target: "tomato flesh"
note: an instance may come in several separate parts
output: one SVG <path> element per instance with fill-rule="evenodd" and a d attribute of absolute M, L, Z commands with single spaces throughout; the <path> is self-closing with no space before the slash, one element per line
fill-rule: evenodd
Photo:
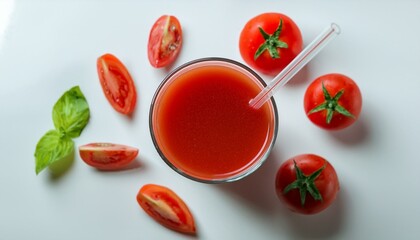
<path fill-rule="evenodd" d="M 150 32 L 148 44 L 148 58 L 151 65 L 156 68 L 164 67 L 173 63 L 179 54 L 182 46 L 182 29 L 179 20 L 174 16 L 166 15 L 162 15 L 154 24 Z"/>
<path fill-rule="evenodd" d="M 277 173 L 275 183 L 276 191 L 279 199 L 292 211 L 303 214 L 315 214 L 324 210 L 332 204 L 336 198 L 340 188 L 338 178 L 335 170 L 329 162 L 320 156 L 312 154 L 302 154 L 287 160 L 280 167 Z M 322 197 L 322 200 L 317 200 L 308 192 L 306 196 L 305 202 L 302 206 L 301 195 L 299 189 L 293 189 L 286 193 L 285 192 L 286 187 L 297 179 L 297 175 L 294 163 L 295 160 L 297 167 L 299 167 L 305 176 L 309 176 L 316 171 L 324 167 L 319 176 L 314 181 L 314 183 L 319 192 Z"/>
<path fill-rule="evenodd" d="M 303 42 L 300 30 L 294 21 L 286 15 L 279 13 L 263 13 L 249 20 L 245 25 L 241 32 L 239 42 L 240 54 L 246 63 L 258 71 L 268 75 L 276 75 L 290 63 L 302 50 Z M 259 57 L 255 59 L 255 54 L 260 46 L 266 41 L 260 31 L 260 27 L 268 34 L 273 34 L 279 26 L 282 20 L 282 28 L 278 40 L 287 44 L 287 47 L 277 48 L 279 58 L 273 58 L 268 51 L 264 51 Z"/>
<path fill-rule="evenodd" d="M 362 98 L 360 90 L 356 83 L 350 78 L 342 74 L 334 73 L 323 75 L 314 80 L 308 87 L 304 96 L 304 109 L 309 119 L 316 125 L 321 128 L 328 130 L 338 130 L 346 128 L 354 123 L 359 117 L 362 107 Z M 344 91 L 336 103 L 341 106 L 353 115 L 350 117 L 346 116 L 338 112 L 334 111 L 330 123 L 327 122 L 327 110 L 324 110 L 312 113 L 310 111 L 326 101 L 325 95 L 323 89 L 323 85 L 330 96 L 333 97 L 337 95 L 340 91 Z"/>
<path fill-rule="evenodd" d="M 105 54 L 98 58 L 97 63 L 97 68 L 98 74 L 103 91 L 107 99 L 113 108 L 117 111 L 123 114 L 131 114 L 135 108 L 137 97 L 135 86 L 130 74 L 122 62 L 112 54 Z"/>
<path fill-rule="evenodd" d="M 120 169 L 126 166 L 130 163 L 137 157 L 139 150 L 136 148 L 119 144 L 107 143 L 91 143 L 79 147 L 79 153 L 83 161 L 90 166 L 94 167 L 101 170 L 115 170 Z"/>
<path fill-rule="evenodd" d="M 196 230 L 193 217 L 187 206 L 181 198 L 171 190 L 163 186 L 152 184 L 147 184 L 140 189 L 137 195 L 137 201 L 142 208 L 148 215 L 161 224 L 166 227 L 179 232 L 191 234 L 195 234 Z"/>

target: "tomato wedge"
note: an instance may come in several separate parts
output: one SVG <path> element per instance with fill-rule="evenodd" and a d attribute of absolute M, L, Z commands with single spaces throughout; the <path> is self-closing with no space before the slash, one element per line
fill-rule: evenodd
<path fill-rule="evenodd" d="M 196 230 L 193 217 L 186 204 L 171 190 L 163 186 L 152 184 L 147 184 L 140 189 L 137 195 L 137 200 L 139 204 L 148 215 L 161 224 L 166 227 L 179 232 L 190 234 L 195 234 Z"/>
<path fill-rule="evenodd" d="M 135 159 L 138 154 L 139 150 L 136 148 L 123 145 L 119 144 L 107 143 L 91 143 L 79 147 L 79 153 L 83 161 L 87 164 L 98 169 L 103 170 L 116 170 L 121 168 L 127 165 Z"/>
<path fill-rule="evenodd" d="M 135 86 L 133 81 L 128 71 L 122 62 L 117 58 L 113 55 L 108 53 L 109 54 L 105 54 L 98 58 L 97 63 L 97 70 L 102 88 L 105 95 L 107 99 L 114 109 L 120 113 L 128 115 L 132 113 L 134 109 L 136 104 L 137 96 Z"/>
<path fill-rule="evenodd" d="M 149 37 L 148 46 L 148 58 L 152 66 L 156 68 L 164 67 L 173 63 L 179 54 L 182 46 L 182 29 L 180 23 L 176 17 L 168 15 L 163 15 L 155 22 L 151 29 Z"/>

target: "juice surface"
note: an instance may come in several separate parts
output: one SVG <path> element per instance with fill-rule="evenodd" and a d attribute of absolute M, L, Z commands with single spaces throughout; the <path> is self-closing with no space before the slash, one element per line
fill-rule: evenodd
<path fill-rule="evenodd" d="M 172 164 L 186 173 L 195 177 L 211 179 L 228 177 L 237 174 L 255 162 L 256 158 L 264 149 L 268 148 L 273 137 L 274 117 L 268 104 L 257 110 L 249 108 L 249 100 L 256 96 L 261 89 L 256 83 L 250 80 L 248 76 L 227 67 L 219 66 L 204 66 L 192 70 L 178 77 L 167 89 L 160 102 L 159 107 L 155 114 L 158 125 L 157 137 L 161 150 Z"/>

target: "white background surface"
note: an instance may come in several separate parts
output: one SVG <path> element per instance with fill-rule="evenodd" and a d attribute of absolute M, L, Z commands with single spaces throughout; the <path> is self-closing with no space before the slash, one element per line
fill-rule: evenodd
<path fill-rule="evenodd" d="M 0 239 L 181 239 L 185 236 L 162 227 L 147 216 L 137 204 L 135 197 L 142 184 L 153 183 L 168 186 L 180 195 L 189 206 L 196 220 L 199 239 L 420 239 L 420 181 L 418 152 L 420 113 L 420 80 L 418 76 L 420 64 L 420 1 L 325 1 L 319 0 L 297 1 L 245 1 L 241 0 L 193 1 L 178 0 L 128 1 L 22 1 L 0 0 L 0 147 Z M 170 69 L 154 69 L 148 64 L 146 48 L 149 30 L 156 19 L 164 13 L 178 16 L 184 31 L 184 46 L 178 59 L 172 68 L 193 59 L 212 56 L 228 57 L 242 62 L 238 48 L 239 33 L 246 21 L 254 16 L 267 11 L 282 12 L 294 19 L 300 27 L 306 45 L 333 20 L 341 26 L 343 33 L 328 46 L 286 86 L 275 95 L 279 110 L 280 122 L 278 140 L 269 160 L 254 174 L 236 183 L 221 185 L 206 185 L 186 179 L 171 170 L 160 158 L 153 146 L 148 129 L 149 104 L 156 88 Z M 100 172 L 85 165 L 76 153 L 73 165 L 64 175 L 56 179 L 46 170 L 36 177 L 33 155 L 37 141 L 48 130 L 53 128 L 51 112 L 55 101 L 73 85 L 80 85 L 90 105 L 91 119 L 81 136 L 75 140 L 77 146 L 91 142 L 106 141 L 135 146 L 141 150 L 134 169 L 115 172 Z M 341 183 L 341 190 L 335 203 L 325 211 L 315 216 L 302 216 L 289 212 L 277 199 L 274 188 L 275 173 L 282 161 L 301 153 L 316 153 L 328 159 L 336 169 Z M 361 118 L 349 129 L 338 132 L 327 132 L 312 125 L 303 112 L 303 95 L 307 86 L 315 77 L 331 72 L 339 72 L 354 78 L 362 91 L 364 103 Z M 96 72 L 96 58 L 106 52 L 113 53 L 125 63 L 135 80 L 138 94 L 138 104 L 133 118 L 129 119 L 113 110 L 103 95 Z"/>

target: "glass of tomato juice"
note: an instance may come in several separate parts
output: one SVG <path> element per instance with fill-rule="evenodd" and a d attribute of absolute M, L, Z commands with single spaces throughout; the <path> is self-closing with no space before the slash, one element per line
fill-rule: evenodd
<path fill-rule="evenodd" d="M 189 62 L 177 68 L 167 76 L 158 88 L 152 101 L 149 121 L 152 140 L 159 154 L 170 167 L 180 174 L 193 180 L 206 183 L 219 183 L 236 181 L 254 172 L 267 158 L 275 143 L 278 127 L 278 116 L 276 104 L 273 97 L 259 109 L 254 109 L 249 106 L 249 101 L 257 95 L 266 85 L 262 78 L 252 70 L 239 62 L 223 58 L 204 58 Z"/>

